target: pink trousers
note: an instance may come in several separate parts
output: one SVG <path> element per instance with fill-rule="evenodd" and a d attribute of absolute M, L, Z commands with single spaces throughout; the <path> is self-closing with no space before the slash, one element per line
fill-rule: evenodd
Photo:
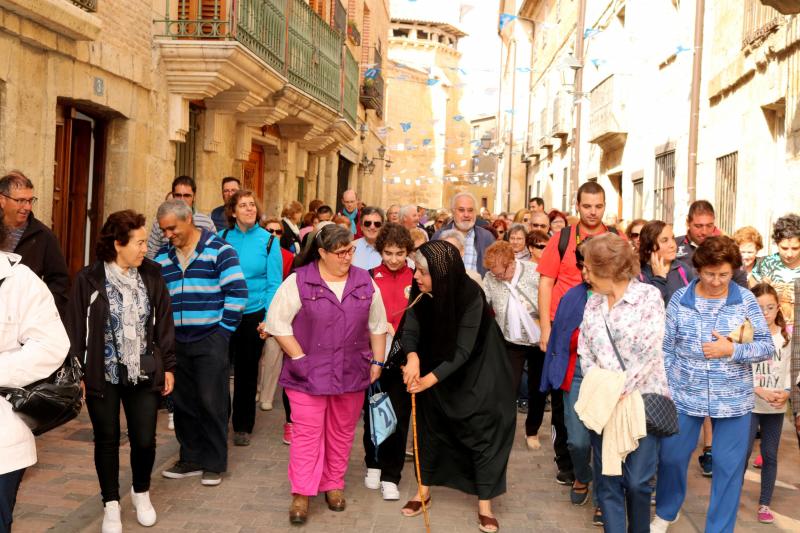
<path fill-rule="evenodd" d="M 291 406 L 293 428 L 289 456 L 288 476 L 292 493 L 309 496 L 314 496 L 321 492 L 344 488 L 344 477 L 346 473 L 356 428 L 364 401 L 364 391 L 325 396 L 311 395 L 302 392 L 286 389 Z"/>

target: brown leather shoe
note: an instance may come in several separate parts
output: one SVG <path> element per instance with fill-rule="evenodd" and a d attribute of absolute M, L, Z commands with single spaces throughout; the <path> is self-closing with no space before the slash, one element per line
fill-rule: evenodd
<path fill-rule="evenodd" d="M 293 494 L 292 503 L 290 507 L 289 516 L 291 524 L 301 525 L 306 523 L 307 519 L 309 501 L 308 496 Z"/>
<path fill-rule="evenodd" d="M 326 492 L 326 501 L 329 509 L 336 512 L 340 512 L 345 510 L 346 506 L 346 502 L 343 490 L 335 489 Z"/>

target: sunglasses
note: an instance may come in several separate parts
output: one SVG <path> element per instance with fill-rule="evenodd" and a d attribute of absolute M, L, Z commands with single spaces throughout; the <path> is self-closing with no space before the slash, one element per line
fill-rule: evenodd
<path fill-rule="evenodd" d="M 531 227 L 534 228 L 540 228 L 545 229 L 549 228 L 549 224 L 531 224 Z"/>
<path fill-rule="evenodd" d="M 362 223 L 364 227 L 369 228 L 374 226 L 377 230 L 378 229 L 382 227 L 382 222 L 380 221 L 365 221 Z"/>
<path fill-rule="evenodd" d="M 277 235 L 279 236 L 283 234 L 283 230 L 281 229 L 276 229 L 266 228 L 266 231 L 270 233 L 271 234 Z"/>
<path fill-rule="evenodd" d="M 635 232 L 631 232 L 631 238 L 639 238 L 640 234 L 640 233 Z"/>
<path fill-rule="evenodd" d="M 530 246 L 538 250 L 543 250 L 546 246 L 546 244 L 538 243 Z"/>

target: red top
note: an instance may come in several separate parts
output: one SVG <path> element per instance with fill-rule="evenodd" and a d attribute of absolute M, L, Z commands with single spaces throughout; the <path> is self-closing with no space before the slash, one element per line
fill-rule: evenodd
<path fill-rule="evenodd" d="M 408 305 L 408 301 L 413 278 L 414 271 L 405 264 L 398 271 L 392 271 L 383 264 L 371 270 L 374 281 L 379 287 L 387 315 L 387 319 L 396 332 L 404 312 Z"/>
<path fill-rule="evenodd" d="M 557 308 L 563 295 L 571 288 L 582 282 L 581 272 L 576 268 L 576 249 L 577 241 L 575 233 L 580 224 L 570 226 L 570 238 L 563 259 L 560 258 L 558 247 L 560 236 L 560 232 L 551 237 L 544 250 L 537 269 L 541 276 L 545 276 L 556 280 L 551 296 L 550 321 L 554 320 Z M 601 232 L 590 234 L 580 233 L 580 240 L 584 241 L 588 237 L 602 234 L 608 232 L 607 228 L 603 226 Z"/>

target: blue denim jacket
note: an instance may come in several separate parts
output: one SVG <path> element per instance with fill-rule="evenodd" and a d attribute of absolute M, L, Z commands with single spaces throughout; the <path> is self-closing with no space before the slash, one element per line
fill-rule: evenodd
<path fill-rule="evenodd" d="M 771 358 L 774 351 L 774 345 L 764 317 L 753 294 L 733 282 L 729 282 L 728 297 L 715 317 L 703 316 L 695 294 L 695 288 L 698 281 L 694 280 L 687 286 L 676 291 L 667 307 L 664 343 L 664 361 L 671 393 L 678 412 L 692 416 L 708 416 L 716 418 L 738 417 L 750 413 L 754 406 L 754 399 L 751 364 Z M 734 352 L 731 358 L 705 359 L 701 344 L 713 341 L 712 330 L 726 336 L 745 321 L 749 318 L 754 330 L 754 342 L 743 344 L 734 344 Z"/>

